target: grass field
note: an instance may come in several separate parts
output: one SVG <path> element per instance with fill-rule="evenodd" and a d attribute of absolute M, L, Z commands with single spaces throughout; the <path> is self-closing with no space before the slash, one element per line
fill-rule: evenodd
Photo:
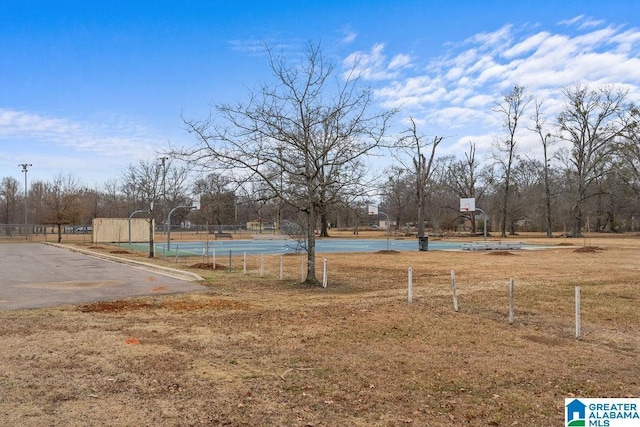
<path fill-rule="evenodd" d="M 207 290 L 191 294 L 149 297 L 87 305 L 0 313 L 0 424 L 28 426 L 54 425 L 169 426 L 212 425 L 247 426 L 468 426 L 563 425 L 565 397 L 640 397 L 640 237 L 628 235 L 594 235 L 586 239 L 546 239 L 527 234 L 517 240 L 558 245 L 549 250 L 502 252 L 426 252 L 323 255 L 329 267 L 327 289 L 298 286 L 301 259 L 297 256 L 282 257 L 284 280 L 279 280 L 280 256 L 250 257 L 245 275 L 241 259 L 234 259 L 229 273 L 227 259 L 219 259 L 215 270 L 190 267 L 211 265 L 211 259 L 154 260 L 159 264 L 192 270 L 206 277 Z M 575 340 L 574 287 L 581 286 L 581 339 Z M 508 324 L 508 279 L 515 281 L 515 314 L 513 326 Z M 451 270 L 456 271 L 459 311 L 454 313 L 450 281 Z M 407 303 L 407 268 L 413 268 L 413 303 Z M 99 252 L 124 252 L 108 246 L 76 243 Z M 118 255 L 148 261 L 144 253 Z"/>

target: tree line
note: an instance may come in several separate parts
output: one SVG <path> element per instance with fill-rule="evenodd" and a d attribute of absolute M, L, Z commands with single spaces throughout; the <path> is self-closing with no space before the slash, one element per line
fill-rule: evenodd
<path fill-rule="evenodd" d="M 495 101 L 492 111 L 501 121 L 502 127 L 489 155 L 479 159 L 474 140 L 457 156 L 438 155 L 443 136 L 428 135 L 428 124 L 409 116 L 405 131 L 392 131 L 390 126 L 401 110 L 380 110 L 374 103 L 374 90 L 362 84 L 355 68 L 339 73 L 317 44 L 308 43 L 302 57 L 288 58 L 264 46 L 274 80 L 254 87 L 245 102 L 213 105 L 206 119 L 182 118 L 188 130 L 195 138 L 192 147 L 170 147 L 158 157 L 133 164 L 101 188 L 88 189 L 72 176 L 57 175 L 51 182 L 32 182 L 26 204 L 17 179 L 5 176 L 0 183 L 0 223 L 19 223 L 24 206 L 32 224 L 89 224 L 93 217 L 126 217 L 136 210 L 144 210 L 162 226 L 171 208 L 189 204 L 196 193 L 204 208 L 196 212 L 180 211 L 171 217 L 174 224 L 188 222 L 216 226 L 245 223 L 250 220 L 296 230 L 304 237 L 308 258 L 308 281 L 315 284 L 315 237 L 329 235 L 330 226 L 355 228 L 372 224 L 379 219 L 367 216 L 366 205 L 377 203 L 396 229 L 423 236 L 428 228 L 435 232 L 463 230 L 473 233 L 481 231 L 472 213 L 459 213 L 458 199 L 472 197 L 488 215 L 490 230 L 503 236 L 527 229 L 579 237 L 584 231 L 637 231 L 640 212 L 640 154 L 637 125 L 640 115 L 623 86 L 592 86 L 581 82 L 561 89 L 563 104 L 555 116 L 546 115 L 544 101 L 529 94 L 518 84 Z M 537 138 L 542 156 L 537 158 L 522 150 L 522 138 Z M 382 171 L 371 170 L 372 155 L 392 158 L 392 166 Z"/>

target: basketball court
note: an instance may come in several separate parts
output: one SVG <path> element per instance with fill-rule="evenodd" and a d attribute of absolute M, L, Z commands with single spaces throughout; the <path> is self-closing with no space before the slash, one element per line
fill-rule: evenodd
<path fill-rule="evenodd" d="M 215 253 L 226 254 L 230 251 L 237 255 L 257 255 L 261 254 L 270 255 L 304 252 L 304 248 L 294 239 L 257 239 L 253 240 L 205 241 L 188 241 L 172 242 L 168 250 L 167 243 L 156 243 L 156 256 L 173 256 L 178 252 L 180 256 L 192 256 L 211 255 Z M 385 250 L 394 250 L 399 252 L 418 251 L 418 239 L 401 240 L 367 239 L 332 238 L 316 240 L 316 253 L 374 252 Z M 429 243 L 429 250 L 460 250 L 463 244 L 459 242 L 451 242 L 435 241 Z M 132 250 L 141 251 L 148 250 L 149 243 L 135 243 L 133 244 L 120 244 L 121 247 Z"/>

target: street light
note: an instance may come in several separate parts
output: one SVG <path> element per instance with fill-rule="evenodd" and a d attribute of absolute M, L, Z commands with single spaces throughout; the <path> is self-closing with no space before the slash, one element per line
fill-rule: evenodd
<path fill-rule="evenodd" d="M 28 223 L 28 212 L 27 210 L 28 206 L 27 202 L 28 196 L 27 177 L 28 167 L 32 167 L 32 164 L 28 164 L 24 163 L 26 164 L 20 164 L 17 166 L 22 167 L 22 172 L 24 172 L 24 187 L 25 189 L 24 194 L 25 192 L 24 201 L 24 218 L 25 230 L 26 232 L 26 227 Z"/>
<path fill-rule="evenodd" d="M 170 158 L 166 157 L 161 157 L 160 160 L 161 160 L 162 170 L 162 184 L 163 198 L 162 217 L 163 219 L 166 212 L 166 161 Z"/>

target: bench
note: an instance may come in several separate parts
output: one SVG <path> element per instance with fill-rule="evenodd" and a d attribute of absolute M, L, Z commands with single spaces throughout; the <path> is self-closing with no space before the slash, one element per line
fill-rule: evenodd
<path fill-rule="evenodd" d="M 522 249 L 522 243 L 518 242 L 511 243 L 499 242 L 478 242 L 476 243 L 471 243 L 463 244 L 462 247 L 463 250 L 477 251 L 480 250 L 518 250 Z"/>
<path fill-rule="evenodd" d="M 224 239 L 233 240 L 233 235 L 230 233 L 214 233 L 214 240 Z"/>

